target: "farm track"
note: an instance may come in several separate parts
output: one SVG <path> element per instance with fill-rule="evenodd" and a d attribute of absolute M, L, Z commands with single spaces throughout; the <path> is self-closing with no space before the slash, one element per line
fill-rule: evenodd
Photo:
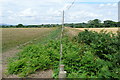
<path fill-rule="evenodd" d="M 17 77 L 12 75 L 8 76 L 5 74 L 5 70 L 7 69 L 8 58 L 14 57 L 16 54 L 17 53 L 21 50 L 20 49 L 14 48 L 10 50 L 3 53 L 2 56 L 2 77 L 7 78 L 17 78 Z M 9 55 L 8 56 L 8 54 L 9 54 Z"/>

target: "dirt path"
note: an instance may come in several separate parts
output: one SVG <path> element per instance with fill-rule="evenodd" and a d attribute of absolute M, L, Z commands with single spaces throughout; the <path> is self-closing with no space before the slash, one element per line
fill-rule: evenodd
<path fill-rule="evenodd" d="M 16 75 L 9 75 L 9 76 L 5 74 L 5 70 L 7 69 L 8 59 L 9 58 L 14 57 L 16 54 L 17 53 L 22 50 L 15 48 L 12 49 L 3 53 L 2 56 L 2 70 L 0 70 L 1 73 L 2 71 L 2 77 L 5 78 L 20 78 Z M 34 78 L 52 78 L 52 70 L 50 69 L 51 70 L 41 71 L 36 71 L 36 73 L 30 75 L 27 77 Z"/>
<path fill-rule="evenodd" d="M 16 53 L 17 53 L 21 50 L 19 49 L 14 48 L 12 49 L 2 53 L 2 77 L 5 77 L 3 78 L 10 77 L 5 74 L 5 70 L 7 69 L 8 58 L 14 57 Z"/>

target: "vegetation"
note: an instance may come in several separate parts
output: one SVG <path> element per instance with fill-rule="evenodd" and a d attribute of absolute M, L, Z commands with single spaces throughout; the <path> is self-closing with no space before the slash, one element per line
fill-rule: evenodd
<path fill-rule="evenodd" d="M 47 39 L 48 40 L 52 38 L 56 38 L 54 37 L 58 36 L 57 33 L 60 33 L 60 29 L 58 28 L 29 28 L 25 29 L 21 28 L 17 29 L 15 28 L 11 28 L 7 29 L 6 28 L 2 29 L 2 41 L 3 39 L 2 44 L 3 45 L 2 48 L 3 52 L 11 49 L 15 47 L 20 46 L 18 47 L 24 46 L 26 45 L 35 43 L 40 42 L 42 43 L 44 40 L 44 43 Z"/>
<path fill-rule="evenodd" d="M 84 32 L 80 32 L 78 36 L 74 40 L 78 42 L 80 44 L 79 51 L 78 48 L 73 48 L 76 49 L 72 51 L 74 51 L 74 53 L 68 52 L 70 53 L 65 53 L 64 58 L 64 60 L 65 68 L 68 73 L 68 78 L 119 78 L 120 76 L 120 58 L 119 60 L 120 55 L 119 53 L 120 47 L 119 42 L 120 36 L 117 35 L 117 36 L 111 33 L 107 33 L 103 31 L 101 31 L 101 33 L 94 32 L 86 30 Z M 68 56 L 70 57 L 65 57 Z M 66 50 L 67 52 L 67 49 Z"/>
<path fill-rule="evenodd" d="M 96 19 L 92 20 L 90 20 L 86 23 L 82 22 L 84 23 L 66 23 L 65 25 L 66 27 L 79 28 L 97 28 L 108 27 L 106 28 L 113 27 L 120 27 L 120 22 L 116 22 L 111 20 L 107 20 L 103 21 L 103 23 L 100 21 L 102 20 Z M 48 27 L 46 28 L 51 27 L 56 27 L 56 26 L 60 27 L 62 25 L 60 24 L 48 24 L 34 25 L 27 25 L 20 24 L 16 25 L 1 25 L 0 27 L 5 28 L 35 28 Z"/>
<path fill-rule="evenodd" d="M 56 24 L 48 24 L 36 25 L 27 25 L 19 24 L 17 25 L 1 25 L 0 27 L 3 28 L 43 28 L 56 27 L 56 26 L 60 27 L 62 25 Z"/>
<path fill-rule="evenodd" d="M 65 26 L 68 26 L 74 28 L 99 28 L 106 27 L 106 28 L 113 27 L 120 27 L 120 22 L 117 22 L 110 20 L 103 21 L 103 23 L 101 23 L 101 20 L 97 19 L 93 19 L 95 20 L 89 20 L 88 23 L 78 23 L 74 24 L 76 23 L 69 24 L 65 24 Z"/>
<path fill-rule="evenodd" d="M 99 33 L 91 31 L 86 30 L 84 31 L 79 33 L 79 35 L 72 40 L 74 41 L 69 40 L 68 37 L 63 36 L 65 37 L 62 39 L 63 45 L 63 53 L 62 62 L 65 66 L 65 70 L 67 71 L 67 78 L 119 78 L 120 76 L 120 58 L 119 60 L 120 55 L 119 52 L 120 48 L 119 41 L 120 37 L 119 35 L 115 35 L 112 33 L 107 33 L 103 31 L 102 31 Z M 38 44 L 30 45 L 23 49 L 23 51 L 17 54 L 17 57 L 12 58 L 9 63 L 8 66 L 8 73 L 11 74 L 17 74 L 22 77 L 24 77 L 30 74 L 36 72 L 34 71 L 41 69 L 39 70 L 53 69 L 54 72 L 53 77 L 56 78 L 58 77 L 59 57 L 60 57 L 59 53 L 60 47 L 60 41 L 58 40 L 50 41 L 49 40 L 43 47 L 43 44 Z"/>
<path fill-rule="evenodd" d="M 53 42 L 55 41 L 50 41 L 45 45 L 40 45 L 42 44 L 36 45 L 32 45 L 28 46 L 25 48 L 24 49 L 24 50 L 16 55 L 18 56 L 10 60 L 10 63 L 8 65 L 8 73 L 11 74 L 19 74 L 20 77 L 24 77 L 31 73 L 33 73 L 37 70 L 39 69 L 44 70 L 52 68 L 58 67 L 59 63 L 59 41 Z"/>

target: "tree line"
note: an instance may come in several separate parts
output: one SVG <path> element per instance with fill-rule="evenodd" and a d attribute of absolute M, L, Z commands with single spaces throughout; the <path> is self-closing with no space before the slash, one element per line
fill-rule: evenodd
<path fill-rule="evenodd" d="M 96 19 L 92 20 L 90 20 L 86 23 L 82 22 L 84 23 L 77 23 L 65 24 L 65 26 L 68 26 L 74 28 L 98 28 L 107 27 L 105 28 L 114 27 L 120 27 L 120 22 L 116 22 L 111 20 L 106 20 L 102 22 L 100 21 L 102 20 Z"/>
<path fill-rule="evenodd" d="M 102 21 L 98 19 L 93 19 L 95 20 L 90 20 L 86 23 L 82 22 L 84 23 L 66 23 L 63 25 L 67 27 L 78 28 L 98 28 L 107 27 L 105 28 L 114 27 L 120 27 L 120 22 L 116 22 L 111 20 L 106 20 L 102 22 Z M 27 25 L 20 24 L 16 25 L 1 25 L 0 27 L 5 28 L 35 28 L 48 27 L 59 27 L 62 25 L 60 24 L 48 24 L 34 25 Z"/>
<path fill-rule="evenodd" d="M 17 25 L 4 25 L 0 26 L 0 27 L 5 28 L 40 28 L 45 27 L 43 28 L 47 27 L 51 27 L 62 26 L 58 24 L 48 24 L 36 25 L 27 25 L 19 24 Z"/>

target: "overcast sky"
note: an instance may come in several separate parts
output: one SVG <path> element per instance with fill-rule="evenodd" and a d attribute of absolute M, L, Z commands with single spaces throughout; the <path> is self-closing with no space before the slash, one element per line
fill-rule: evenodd
<path fill-rule="evenodd" d="M 75 0 L 0 0 L 0 23 L 9 24 L 20 24 L 18 23 L 27 24 L 38 24 L 57 23 L 61 23 L 62 14 L 62 10 L 65 10 L 65 23 L 76 22 L 87 22 L 89 20 L 98 18 L 99 19 L 103 21 L 104 20 L 109 20 L 118 21 L 118 1 L 120 0 L 76 0 L 73 6 L 68 10 L 67 11 L 67 7 Z"/>

